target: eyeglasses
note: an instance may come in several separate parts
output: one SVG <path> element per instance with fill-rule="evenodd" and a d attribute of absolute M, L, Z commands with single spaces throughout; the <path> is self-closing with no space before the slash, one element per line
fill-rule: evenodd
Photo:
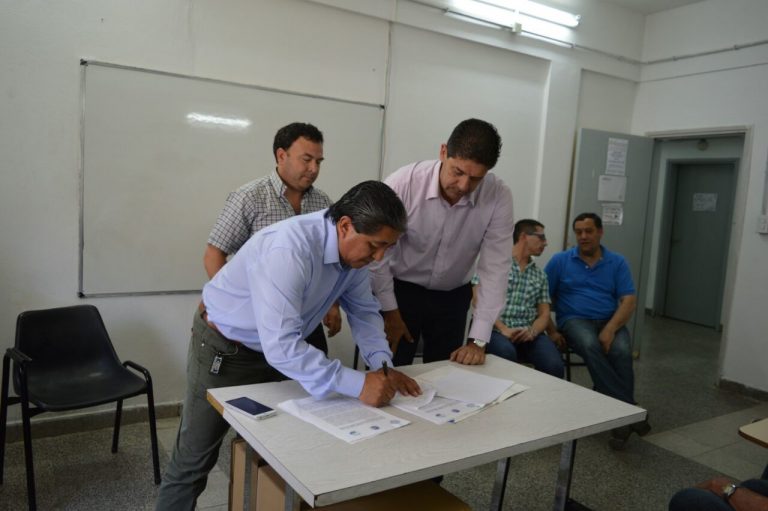
<path fill-rule="evenodd" d="M 530 236 L 535 236 L 542 240 L 542 241 L 546 241 L 546 236 L 544 233 L 534 232 L 528 232 L 530 233 L 525 233 Z"/>

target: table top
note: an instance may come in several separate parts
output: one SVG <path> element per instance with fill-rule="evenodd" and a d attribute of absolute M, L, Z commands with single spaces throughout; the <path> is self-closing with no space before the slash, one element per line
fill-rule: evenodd
<path fill-rule="evenodd" d="M 739 434 L 743 437 L 764 447 L 768 448 L 768 418 L 739 427 Z"/>
<path fill-rule="evenodd" d="M 245 395 L 277 409 L 277 404 L 285 400 L 306 397 L 307 393 L 297 382 L 291 381 L 209 389 L 208 399 L 256 452 L 268 462 L 304 500 L 314 506 L 330 504 L 397 487 L 595 434 L 645 419 L 646 411 L 585 388 L 494 356 L 488 356 L 483 366 L 459 366 L 463 369 L 512 380 L 531 388 L 456 424 L 436 425 L 390 406 L 384 408 L 387 412 L 409 420 L 412 424 L 355 444 L 348 444 L 280 410 L 276 416 L 259 422 L 220 406 L 226 400 Z M 452 362 L 444 361 L 397 368 L 412 376 Z"/>

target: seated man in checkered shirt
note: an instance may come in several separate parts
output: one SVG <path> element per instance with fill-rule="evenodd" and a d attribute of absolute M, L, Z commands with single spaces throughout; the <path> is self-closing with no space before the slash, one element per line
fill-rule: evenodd
<path fill-rule="evenodd" d="M 562 378 L 564 374 L 564 364 L 560 353 L 555 343 L 546 335 L 545 330 L 549 322 L 551 301 L 549 296 L 547 275 L 533 261 L 532 256 L 540 256 L 547 244 L 543 224 L 535 220 L 525 219 L 516 222 L 513 235 L 514 243 L 512 254 L 512 266 L 508 275 L 507 300 L 505 307 L 496 321 L 486 352 L 510 360 L 532 363 L 536 369 L 556 377 Z M 476 275 L 472 281 L 475 294 L 480 281 Z"/>
<path fill-rule="evenodd" d="M 204 266 L 210 279 L 227 263 L 227 257 L 234 254 L 257 232 L 267 226 L 295 215 L 315 212 L 329 207 L 333 203 L 327 194 L 312 185 L 318 176 L 323 156 L 323 136 L 321 131 L 311 124 L 294 122 L 279 129 L 274 137 L 273 150 L 276 163 L 275 170 L 269 174 L 243 185 L 230 194 L 209 236 L 204 257 Z M 337 303 L 329 311 L 322 322 L 327 326 L 329 338 L 341 329 L 341 317 Z M 327 343 L 321 324 L 305 340 L 327 354 Z"/>

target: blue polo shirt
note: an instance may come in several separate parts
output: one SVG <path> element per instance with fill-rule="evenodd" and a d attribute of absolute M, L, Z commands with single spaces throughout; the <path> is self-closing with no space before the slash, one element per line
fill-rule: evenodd
<path fill-rule="evenodd" d="M 611 252 L 601 245 L 602 257 L 591 269 L 579 256 L 577 247 L 555 254 L 546 266 L 545 271 L 548 275 L 550 295 L 553 302 L 559 329 L 567 320 L 575 318 L 598 320 L 608 320 L 617 310 L 619 297 L 636 294 L 629 267 L 624 257 L 619 254 Z"/>

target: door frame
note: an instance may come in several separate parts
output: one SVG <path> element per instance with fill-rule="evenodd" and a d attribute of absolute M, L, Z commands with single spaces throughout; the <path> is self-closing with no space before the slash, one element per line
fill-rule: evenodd
<path fill-rule="evenodd" d="M 724 258 L 719 286 L 721 291 L 718 296 L 716 331 L 722 331 L 723 306 L 724 300 L 726 276 L 730 252 L 729 248 L 732 238 L 733 222 L 739 179 L 740 158 L 682 158 L 668 160 L 663 172 L 666 176 L 666 185 L 662 199 L 663 203 L 659 229 L 659 244 L 657 269 L 655 278 L 654 309 L 663 315 L 666 308 L 666 296 L 671 248 L 671 239 L 678 179 L 678 171 L 681 166 L 688 165 L 729 165 L 733 173 L 733 192 L 728 221 L 729 227 L 724 240 Z"/>

